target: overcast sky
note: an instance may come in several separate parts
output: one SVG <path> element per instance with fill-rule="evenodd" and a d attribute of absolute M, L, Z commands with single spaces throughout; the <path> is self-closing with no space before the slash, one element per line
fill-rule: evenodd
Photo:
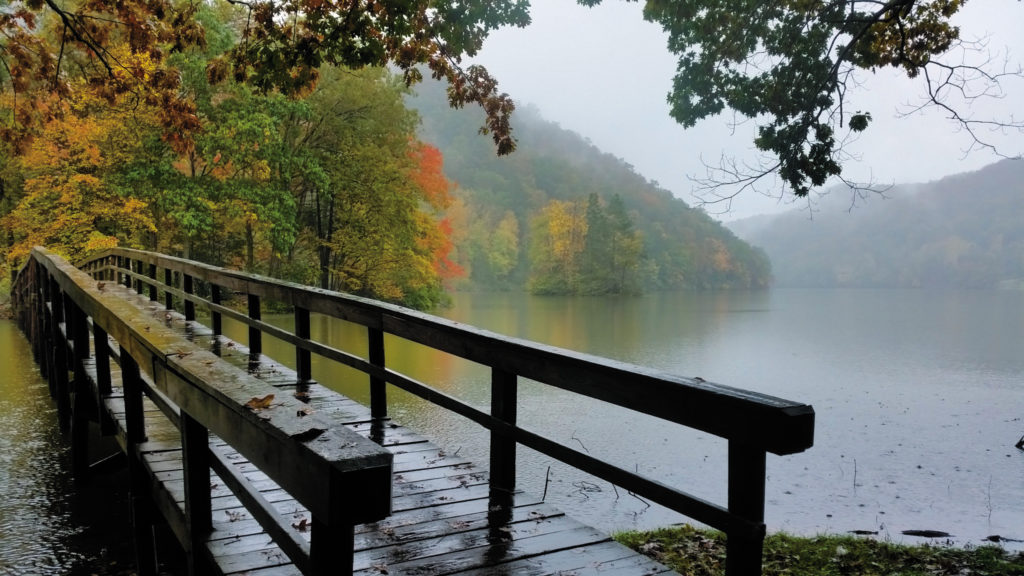
<path fill-rule="evenodd" d="M 705 175 L 702 160 L 714 164 L 722 154 L 753 159 L 753 124 L 745 124 L 732 131 L 727 118 L 711 118 L 686 131 L 669 117 L 666 99 L 677 60 L 666 48 L 665 36 L 659 26 L 642 21 L 642 3 L 606 0 L 603 5 L 590 9 L 576 5 L 575 0 L 533 0 L 533 23 L 529 28 L 502 30 L 491 35 L 478 59 L 499 80 L 501 88 L 522 104 L 535 104 L 544 117 L 586 137 L 603 150 L 623 158 L 649 179 L 655 180 L 691 204 L 698 204 L 690 177 Z M 848 96 L 847 110 L 871 110 L 875 122 L 850 149 L 862 159 L 846 166 L 844 174 L 854 178 L 898 183 L 931 181 L 950 174 L 976 169 L 999 159 L 987 150 L 963 155 L 971 141 L 938 111 L 899 118 L 898 113 L 921 98 L 921 87 L 891 71 L 876 74 L 862 73 L 863 88 Z M 989 37 L 989 50 L 1005 57 L 1007 50 L 1015 69 L 1024 58 L 1024 4 L 1016 0 L 976 0 L 968 3 L 957 19 L 964 38 Z M 729 205 L 706 206 L 709 213 L 729 211 L 717 217 L 727 220 L 792 208 L 792 196 L 780 200 L 748 192 Z M 1006 97 L 969 110 L 978 117 L 990 115 L 988 107 L 1001 108 L 1000 114 L 1024 118 L 1024 80 L 1004 82 Z M 1024 153 L 1024 134 L 1016 132 L 991 135 L 1013 155 Z"/>

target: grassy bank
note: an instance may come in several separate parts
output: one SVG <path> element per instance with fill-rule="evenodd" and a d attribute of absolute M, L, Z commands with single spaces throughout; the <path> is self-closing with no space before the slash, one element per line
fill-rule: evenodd
<path fill-rule="evenodd" d="M 925 545 L 916 546 L 902 545 L 851 536 L 796 537 L 784 534 L 772 534 L 765 540 L 764 575 L 811 576 L 825 575 L 902 576 L 958 576 L 977 575 L 1000 576 L 1024 576 L 1024 553 L 1006 553 L 997 545 L 965 549 Z M 684 526 L 647 532 L 629 532 L 616 535 L 616 539 L 634 549 L 654 558 L 685 576 L 719 576 L 724 574 L 725 556 L 725 537 L 719 532 Z"/>

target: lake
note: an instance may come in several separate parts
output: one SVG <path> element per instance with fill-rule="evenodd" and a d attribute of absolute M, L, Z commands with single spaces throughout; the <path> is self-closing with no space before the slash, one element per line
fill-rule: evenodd
<path fill-rule="evenodd" d="M 40 377 L 28 343 L 12 321 L 0 320 L 0 576 L 49 576 L 55 574 L 84 574 L 125 575 L 134 572 L 130 530 L 127 522 L 126 473 L 99 474 L 89 486 L 76 486 L 70 473 L 70 456 L 67 444 L 62 441 L 57 425 L 56 410 L 48 395 L 47 383 Z M 113 452 L 113 447 L 106 447 L 96 458 Z"/>
<path fill-rule="evenodd" d="M 894 541 L 920 541 L 900 534 L 909 528 L 949 531 L 955 544 L 977 544 L 990 535 L 1024 539 L 1024 453 L 1012 446 L 1024 433 L 1024 293 L 1011 291 L 847 290 L 775 290 L 762 292 L 672 293 L 630 298 L 543 298 L 517 294 L 455 294 L 454 305 L 440 315 L 490 330 L 812 404 L 817 414 L 815 447 L 804 453 L 785 457 L 769 455 L 766 518 L 769 529 L 805 534 L 869 530 Z M 523 426 L 716 502 L 725 502 L 725 441 L 531 383 L 520 384 L 519 420 Z M 654 527 L 686 520 L 520 447 L 518 483 L 586 522 L 608 530 Z M 484 409 L 489 406 L 488 372 L 481 367 L 395 339 L 388 341 L 388 365 Z M 454 451 L 486 463 L 488 434 L 475 424 L 439 410 L 400 391 L 392 391 L 391 415 Z M 313 372 L 316 379 L 362 401 L 368 398 L 365 379 L 344 368 L 314 361 Z M 362 340 L 363 329 L 314 315 L 312 334 L 340 347 Z M 30 400 L 24 392 L 10 392 L 20 402 L 53 416 L 48 402 Z M 13 340 L 0 331 L 0 355 L 7 375 Z M 264 351 L 285 361 L 291 351 L 268 337 Z M 22 434 L 0 413 L 7 435 Z M 18 499 L 7 486 L 0 486 L 0 499 Z M 241 339 L 244 331 L 226 323 L 226 333 Z M 0 411 L 19 410 L 13 401 L 1 401 Z M 30 371 L 20 359 L 14 372 Z M 274 318 L 287 326 L 289 316 Z"/>

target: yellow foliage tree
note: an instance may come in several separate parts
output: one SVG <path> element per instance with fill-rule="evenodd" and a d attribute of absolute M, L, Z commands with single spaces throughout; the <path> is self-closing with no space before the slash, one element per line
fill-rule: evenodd
<path fill-rule="evenodd" d="M 146 211 L 146 204 L 136 199 L 122 197 L 105 183 L 103 176 L 117 161 L 105 152 L 103 144 L 115 138 L 116 133 L 124 123 L 124 117 L 88 114 L 89 102 L 56 99 L 47 104 L 58 113 L 45 123 L 17 162 L 25 178 L 22 197 L 16 206 L 0 221 L 0 225 L 14 241 L 7 257 L 12 267 L 23 261 L 33 246 L 42 245 L 75 261 L 93 251 L 116 245 L 154 227 Z"/>

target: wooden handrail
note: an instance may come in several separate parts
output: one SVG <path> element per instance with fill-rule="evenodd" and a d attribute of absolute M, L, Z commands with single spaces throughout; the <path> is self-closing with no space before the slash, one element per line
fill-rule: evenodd
<path fill-rule="evenodd" d="M 113 249 L 101 253 L 96 259 L 115 254 L 162 268 L 169 267 L 219 287 L 359 324 L 488 366 L 732 440 L 736 440 L 781 455 L 802 452 L 813 445 L 814 410 L 806 404 L 692 378 L 687 378 L 638 366 L 502 335 L 399 306 L 158 254 L 126 249 Z M 216 308 L 219 312 L 268 333 L 275 327 L 248 319 L 243 315 L 225 308 Z M 275 335 L 298 347 L 317 353 L 314 345 L 293 340 L 280 332 Z M 208 300 L 190 294 L 188 300 L 212 310 Z M 145 275 L 130 273 L 142 282 L 151 281 Z M 160 284 L 160 290 L 175 288 Z"/>
<path fill-rule="evenodd" d="M 186 315 L 194 317 L 195 305 L 211 312 L 218 333 L 220 316 L 230 317 L 249 327 L 250 347 L 258 348 L 261 334 L 271 335 L 295 347 L 300 373 L 308 371 L 308 354 L 314 354 L 365 372 L 371 380 L 372 415 L 377 419 L 386 416 L 385 382 L 470 419 L 491 431 L 492 499 L 514 489 L 516 444 L 525 445 L 728 533 L 727 575 L 760 574 L 764 529 L 765 453 L 794 454 L 813 445 L 814 410 L 806 404 L 663 372 L 510 337 L 402 307 L 153 253 L 117 248 L 103 252 L 83 265 L 97 276 L 121 278 L 141 294 L 148 285 L 152 300 L 160 290 L 184 302 Z M 521 377 L 726 438 L 729 446 L 728 505 L 718 505 L 580 452 L 516 425 L 517 380 Z M 434 388 L 387 367 L 383 335 L 392 335 L 481 364 L 493 370 L 491 413 L 484 412 Z M 317 313 L 366 327 L 368 359 L 308 339 L 308 313 Z M 276 302 L 296 309 L 296 333 L 289 332 L 260 319 L 260 302 Z M 248 314 L 223 305 L 220 298 L 228 291 L 245 296 Z M 156 269 L 172 270 L 182 280 L 177 287 L 157 280 Z M 193 280 L 204 282 L 211 294 L 210 300 L 195 294 Z"/>
<path fill-rule="evenodd" d="M 307 557 L 292 558 L 296 565 L 313 574 L 342 573 L 351 572 L 353 525 L 382 519 L 390 513 L 392 453 L 351 430 L 314 414 L 305 416 L 300 401 L 290 397 L 276 398 L 273 405 L 256 413 L 246 403 L 273 392 L 273 387 L 196 346 L 122 298 L 104 292 L 98 280 L 42 248 L 35 248 L 17 283 L 18 306 L 34 306 L 36 322 L 46 326 L 56 364 L 51 371 L 66 388 L 68 369 L 76 371 L 75 386 L 85 381 L 82 361 L 89 357 L 88 321 L 92 321 L 97 375 L 97 394 L 109 393 L 109 371 L 100 366 L 110 355 L 107 349 L 108 335 L 118 343 L 117 360 L 120 364 L 125 395 L 126 439 L 130 473 L 137 482 L 137 445 L 145 439 L 142 394 L 150 395 L 181 431 L 186 495 L 186 527 L 176 532 L 191 560 L 210 528 L 210 469 L 218 463 L 209 448 L 209 434 L 214 434 L 252 462 L 311 512 L 314 529 Z M 129 286 L 134 278 L 139 294 L 148 285 L 150 300 L 157 300 L 157 266 L 134 254 L 118 256 L 119 262 L 133 262 L 138 271 L 148 262 L 146 274 L 111 265 L 97 275 L 110 280 L 116 270 Z M 71 396 L 64 391 L 57 391 L 59 412 L 67 413 L 59 398 Z M 75 393 L 75 401 L 89 396 Z"/>

